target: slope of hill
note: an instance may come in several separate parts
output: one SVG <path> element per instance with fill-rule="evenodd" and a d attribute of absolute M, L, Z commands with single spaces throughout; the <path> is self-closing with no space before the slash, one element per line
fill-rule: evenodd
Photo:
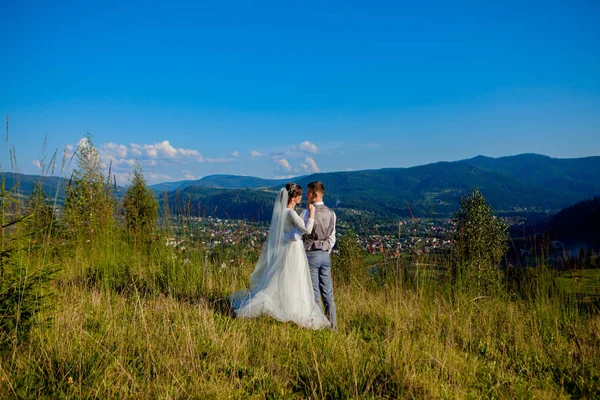
<path fill-rule="evenodd" d="M 305 187 L 310 181 L 321 180 L 326 185 L 328 203 L 337 206 L 338 210 L 351 210 L 366 211 L 377 217 L 385 218 L 397 216 L 410 216 L 408 204 L 415 216 L 440 215 L 448 215 L 458 208 L 460 197 L 476 187 L 480 189 L 494 208 L 499 211 L 513 211 L 522 209 L 556 210 L 582 199 L 583 195 L 577 192 L 565 190 L 560 191 L 534 183 L 522 181 L 510 176 L 462 162 L 442 162 L 417 167 L 346 172 L 318 173 L 293 180 Z M 169 200 L 173 208 L 181 208 L 180 203 L 196 209 L 213 210 L 215 216 L 238 218 L 262 215 L 261 219 L 268 218 L 273 196 L 282 183 L 267 190 L 245 189 L 241 191 L 190 186 L 170 194 Z"/>
<path fill-rule="evenodd" d="M 195 182 L 193 181 L 188 180 L 184 180 L 182 181 L 170 182 L 166 182 L 152 185 L 150 186 L 154 191 L 159 192 L 167 191 L 171 191 L 179 189 L 184 185 L 190 182 Z"/>
<path fill-rule="evenodd" d="M 461 196 L 478 187 L 497 211 L 517 212 L 522 211 L 556 211 L 582 200 L 600 194 L 600 157 L 590 157 L 578 159 L 556 159 L 534 154 L 524 154 L 518 156 L 494 158 L 480 156 L 467 160 L 452 162 L 441 162 L 409 168 L 397 168 L 344 172 L 319 173 L 290 179 L 305 187 L 309 182 L 317 180 L 323 181 L 327 189 L 327 202 L 341 212 L 356 216 L 365 211 L 371 219 L 413 215 L 421 217 L 431 215 L 448 216 L 458 208 Z M 172 210 L 188 211 L 193 215 L 200 213 L 222 217 L 264 219 L 269 219 L 274 193 L 289 180 L 227 175 L 211 175 L 196 181 L 167 182 L 152 186 L 158 193 L 166 190 Z M 37 176 L 5 174 L 8 188 L 16 179 L 20 180 L 20 194 L 26 197 L 29 193 Z M 54 196 L 60 178 L 48 177 L 44 179 L 44 187 L 48 196 Z M 63 197 L 64 180 L 58 197 Z"/>
<path fill-rule="evenodd" d="M 562 210 L 552 217 L 549 222 L 547 227 L 552 236 L 564 242 L 568 245 L 576 245 L 584 247 L 600 248 L 600 196 L 597 196 L 592 199 L 585 200 L 577 203 Z"/>
<path fill-rule="evenodd" d="M 53 176 L 44 176 L 23 174 L 9 172 L 0 174 L 0 177 L 4 179 L 5 189 L 9 190 L 13 188 L 17 188 L 16 195 L 20 197 L 25 198 L 30 196 L 37 181 L 41 181 L 43 189 L 49 198 L 56 198 L 61 201 L 64 197 L 64 190 L 68 182 L 66 179 Z"/>
<path fill-rule="evenodd" d="M 514 156 L 495 158 L 480 156 L 463 161 L 463 162 L 519 179 L 523 181 L 539 184 L 554 189 L 581 193 L 585 198 L 600 194 L 600 156 L 569 159 L 558 159 L 536 154 L 523 154 Z"/>
<path fill-rule="evenodd" d="M 242 189 L 260 188 L 273 187 L 279 185 L 283 185 L 290 180 L 284 179 L 266 179 L 257 177 L 220 174 L 206 176 L 197 180 L 188 180 L 173 182 L 169 182 L 152 185 L 151 188 L 157 191 L 161 192 L 165 190 L 169 191 L 176 190 L 183 190 L 188 187 L 196 186 L 200 187 L 217 188 Z"/>
<path fill-rule="evenodd" d="M 219 188 L 241 189 L 258 188 L 271 187 L 279 185 L 283 185 L 290 180 L 272 179 L 265 179 L 257 177 L 247 176 L 225 175 L 210 175 L 195 181 L 189 181 L 179 187 L 180 190 L 190 186 L 195 186 Z"/>

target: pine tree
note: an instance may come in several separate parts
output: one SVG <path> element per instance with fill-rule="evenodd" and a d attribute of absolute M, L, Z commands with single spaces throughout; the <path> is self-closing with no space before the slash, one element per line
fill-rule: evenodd
<path fill-rule="evenodd" d="M 115 201 L 108 178 L 104 175 L 99 154 L 92 142 L 89 133 L 79 145 L 77 152 L 78 168 L 73 172 L 70 182 L 66 189 L 65 210 L 65 221 L 67 225 L 68 232 L 79 237 L 88 239 L 94 235 L 110 231 L 115 225 L 114 213 Z"/>
<path fill-rule="evenodd" d="M 151 233 L 155 230 L 158 216 L 158 202 L 154 193 L 147 185 L 140 165 L 136 163 L 131 181 L 124 197 L 123 208 L 127 229 L 133 234 L 137 236 L 145 236 Z"/>

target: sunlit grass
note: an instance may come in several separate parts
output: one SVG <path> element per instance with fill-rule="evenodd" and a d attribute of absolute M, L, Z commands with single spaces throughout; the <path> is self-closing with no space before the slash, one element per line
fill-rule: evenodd
<path fill-rule="evenodd" d="M 533 301 L 498 298 L 473 298 L 449 295 L 441 283 L 430 282 L 396 288 L 368 283 L 337 284 L 335 291 L 339 312 L 339 332 L 303 330 L 292 323 L 281 323 L 266 317 L 256 320 L 236 320 L 229 315 L 225 296 L 245 285 L 253 266 L 250 262 L 225 268 L 218 264 L 206 264 L 202 249 L 191 249 L 185 256 L 190 262 L 183 264 L 182 255 L 161 244 L 149 251 L 134 248 L 116 234 L 102 242 L 75 248 L 55 248 L 54 255 L 63 271 L 54 284 L 56 308 L 50 314 L 53 323 L 36 327 L 29 340 L 2 357 L 0 391 L 6 397 L 195 398 L 360 398 L 487 397 L 508 398 L 531 397 L 556 398 L 575 396 L 597 398 L 600 393 L 600 316 L 554 297 Z M 43 259 L 32 252 L 28 258 L 34 268 Z"/>

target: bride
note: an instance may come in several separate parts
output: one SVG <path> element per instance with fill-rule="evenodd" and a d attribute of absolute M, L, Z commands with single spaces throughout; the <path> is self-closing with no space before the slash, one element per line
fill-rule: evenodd
<path fill-rule="evenodd" d="M 289 183 L 278 192 L 274 208 L 268 238 L 264 246 L 254 271 L 250 276 L 251 284 L 250 289 L 236 292 L 230 296 L 235 317 L 252 318 L 265 314 L 281 321 L 292 321 L 303 327 L 315 329 L 330 327 L 330 323 L 323 313 L 319 304 L 315 303 L 307 257 L 301 240 L 284 241 L 284 235 L 295 230 L 300 234 L 287 236 L 301 237 L 302 233 L 310 233 L 313 227 L 315 207 L 309 204 L 309 218 L 306 224 L 293 209 L 302 201 L 302 188 L 294 183 Z"/>

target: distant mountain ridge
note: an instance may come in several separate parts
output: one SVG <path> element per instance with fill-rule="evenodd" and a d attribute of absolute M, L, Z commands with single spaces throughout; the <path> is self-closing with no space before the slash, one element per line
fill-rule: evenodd
<path fill-rule="evenodd" d="M 482 168 L 498 172 L 521 180 L 538 184 L 552 188 L 578 192 L 590 197 L 600 193 L 600 157 L 590 157 L 566 159 L 558 159 L 536 154 L 520 154 L 522 155 L 494 158 L 481 156 L 461 161 Z"/>
<path fill-rule="evenodd" d="M 26 197 L 30 196 L 37 181 L 42 182 L 42 187 L 49 198 L 57 197 L 59 199 L 64 198 L 64 189 L 68 181 L 64 178 L 53 176 L 45 176 L 33 175 L 10 172 L 0 173 L 0 177 L 4 179 L 4 184 L 7 191 L 13 188 L 18 188 L 15 194 L 19 197 Z"/>
<path fill-rule="evenodd" d="M 495 158 L 481 156 L 453 162 L 441 162 L 407 168 L 389 168 L 373 170 L 320 173 L 288 179 L 267 179 L 249 176 L 225 175 L 212 175 L 193 181 L 167 182 L 151 186 L 158 192 L 168 191 L 167 200 L 173 210 L 184 212 L 183 206 L 193 213 L 201 212 L 225 218 L 251 218 L 268 219 L 271 213 L 274 193 L 288 181 L 293 181 L 305 187 L 309 182 L 317 180 L 324 182 L 327 190 L 326 199 L 338 212 L 359 215 L 361 211 L 383 219 L 398 216 L 449 215 L 457 209 L 461 196 L 478 187 L 496 210 L 509 212 L 530 211 L 556 211 L 572 204 L 600 194 L 600 156 L 571 159 L 557 159 L 536 154 L 522 154 L 515 156 Z M 44 186 L 48 195 L 54 195 L 59 178 L 46 176 Z M 36 176 L 20 175 L 21 191 L 24 196 Z"/>
<path fill-rule="evenodd" d="M 325 183 L 329 203 L 337 204 L 339 210 L 363 210 L 382 217 L 417 215 L 448 215 L 457 209 L 461 196 L 478 187 L 495 209 L 502 211 L 555 211 L 600 193 L 600 157 L 588 157 L 581 159 L 556 159 L 535 154 L 524 154 L 516 156 L 496 158 L 480 156 L 470 159 L 451 162 L 441 162 L 408 168 L 390 168 L 375 170 L 321 173 L 278 181 L 269 187 L 269 180 L 259 180 L 253 181 L 251 177 L 211 176 L 204 178 L 203 186 L 189 182 L 171 196 L 172 207 L 178 207 L 174 198 L 187 201 L 188 206 L 196 204 L 198 209 L 211 210 L 220 217 L 245 218 L 258 215 L 269 215 L 268 207 L 276 190 L 286 182 L 293 181 L 305 187 L 311 181 L 319 180 Z M 245 200 L 240 197 L 239 189 L 244 189 Z M 259 185 L 264 185 L 260 191 L 251 191 Z M 229 188 L 237 188 L 238 192 L 230 192 Z M 233 204 L 232 196 L 236 199 L 235 208 Z"/>

